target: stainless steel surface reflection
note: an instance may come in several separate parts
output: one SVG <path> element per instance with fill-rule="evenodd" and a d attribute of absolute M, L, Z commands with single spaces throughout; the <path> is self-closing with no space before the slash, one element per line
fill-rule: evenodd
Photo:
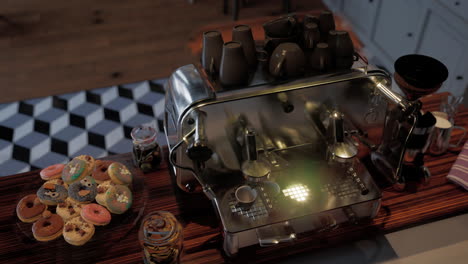
<path fill-rule="evenodd" d="M 236 254 L 238 248 L 256 244 L 267 246 L 295 240 L 297 233 L 313 230 L 321 232 L 335 228 L 345 222 L 358 223 L 360 219 L 375 217 L 380 205 L 380 192 L 366 168 L 355 153 L 345 156 L 346 162 L 342 162 L 326 157 L 330 149 L 330 132 L 334 127 L 330 115 L 334 110 L 342 114 L 339 120 L 340 139 L 332 141 L 359 144 L 353 135 L 360 139 L 372 131 L 373 139 L 366 139 L 366 144 L 372 146 L 380 144 L 387 106 L 387 100 L 398 98 L 377 84 L 390 84 L 390 78 L 385 72 L 378 70 L 354 69 L 317 76 L 310 76 L 290 81 L 274 82 L 256 77 L 249 86 L 226 90 L 199 74 L 195 67 L 188 65 L 177 70 L 166 85 L 165 133 L 169 144 L 171 162 L 174 166 L 177 184 L 184 191 L 191 192 L 198 183 L 216 208 L 224 229 L 224 249 L 228 255 Z M 265 163 L 271 172 L 260 181 L 251 181 L 241 166 L 247 161 Z M 247 185 L 255 191 L 258 197 L 251 203 L 241 204 L 236 196 L 236 189 Z M 255 140 L 245 136 L 255 134 Z M 405 103 L 398 99 L 397 104 Z"/>

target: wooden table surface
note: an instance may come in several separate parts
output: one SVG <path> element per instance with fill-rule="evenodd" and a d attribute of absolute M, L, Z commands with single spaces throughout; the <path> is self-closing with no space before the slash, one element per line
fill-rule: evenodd
<path fill-rule="evenodd" d="M 131 211 L 126 215 L 114 218 L 109 226 L 97 228 L 95 237 L 83 247 L 77 247 L 67 244 L 62 238 L 49 242 L 38 242 L 30 238 L 28 232 L 31 224 L 18 223 L 15 213 L 15 207 L 20 198 L 35 191 L 41 181 L 37 171 L 0 178 L 0 263 L 141 263 L 142 257 L 137 235 L 139 221 L 142 215 L 152 211 L 161 210 L 169 211 L 176 215 L 184 227 L 184 252 L 182 258 L 182 263 L 212 263 L 231 262 L 235 263 L 268 262 L 285 258 L 289 255 L 313 250 L 389 232 L 468 212 L 468 196 L 466 190 L 446 181 L 446 176 L 458 154 L 452 152 L 436 157 L 427 156 L 426 162 L 432 174 L 431 182 L 415 193 L 405 192 L 394 192 L 389 188 L 383 189 L 382 207 L 374 221 L 356 226 L 348 225 L 328 233 L 316 234 L 312 232 L 298 234 L 298 240 L 294 243 L 265 248 L 254 246 L 242 249 L 236 259 L 227 259 L 221 251 L 222 239 L 220 226 L 210 202 L 202 194 L 196 195 L 183 193 L 176 188 L 174 180 L 165 164 L 156 172 L 144 175 L 139 170 L 133 170 L 136 181 L 133 187 L 136 192 L 136 200 Z M 441 96 L 433 96 L 425 99 L 425 109 L 436 110 Z M 456 118 L 456 124 L 468 127 L 468 110 L 463 109 Z M 107 158 L 120 161 L 131 167 L 131 154 L 124 154 Z M 453 140 L 458 140 L 462 134 L 458 132 L 454 132 Z"/>

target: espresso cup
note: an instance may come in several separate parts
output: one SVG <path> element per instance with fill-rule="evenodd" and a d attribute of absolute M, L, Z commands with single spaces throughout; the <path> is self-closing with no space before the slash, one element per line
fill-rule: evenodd
<path fill-rule="evenodd" d="M 294 34 L 296 29 L 297 19 L 293 16 L 286 16 L 264 23 L 263 26 L 266 35 L 276 38 L 282 38 L 290 36 Z"/>
<path fill-rule="evenodd" d="M 436 123 L 431 136 L 431 142 L 429 148 L 429 153 L 435 155 L 439 155 L 443 154 L 450 148 L 456 148 L 460 146 L 466 134 L 466 128 L 458 126 L 454 126 L 444 115 L 439 112 L 433 113 L 436 119 Z M 463 131 L 463 135 L 460 139 L 456 144 L 450 144 L 450 140 L 453 129 L 458 129 Z"/>
<path fill-rule="evenodd" d="M 257 191 L 251 187 L 247 185 L 243 185 L 239 187 L 238 187 L 235 192 L 235 197 L 237 201 L 237 205 L 242 208 L 247 209 L 249 209 L 254 203 L 257 198 Z"/>
<path fill-rule="evenodd" d="M 202 57 L 201 59 L 202 65 L 206 72 L 212 75 L 220 71 L 220 66 L 222 54 L 223 46 L 224 42 L 221 33 L 218 31 L 208 31 L 203 33 Z"/>
<path fill-rule="evenodd" d="M 250 68 L 255 68 L 257 64 L 257 55 L 255 43 L 252 32 L 250 27 L 246 25 L 237 25 L 233 28 L 232 35 L 232 40 L 241 43 L 243 48 L 244 54 L 246 58 Z"/>
<path fill-rule="evenodd" d="M 309 14 L 307 14 L 304 16 L 303 23 L 304 26 L 309 23 L 314 23 L 318 25 L 319 25 L 319 18 L 316 16 Z"/>
<path fill-rule="evenodd" d="M 248 64 L 244 54 L 243 48 L 241 43 L 233 41 L 224 44 L 223 46 L 221 62 L 220 69 L 220 81 L 223 86 L 235 86 L 247 84 L 249 77 L 248 68 Z"/>
<path fill-rule="evenodd" d="M 323 72 L 332 69 L 332 58 L 330 52 L 329 47 L 327 43 L 318 43 L 313 51 L 309 57 L 309 64 L 312 69 Z"/>
<path fill-rule="evenodd" d="M 304 73 L 305 67 L 305 57 L 304 53 L 300 47 L 295 43 L 291 43 L 289 42 L 280 44 L 273 52 L 270 58 L 269 67 L 270 74 L 276 77 L 292 77 L 300 75 Z"/>
<path fill-rule="evenodd" d="M 334 49 L 334 54 L 338 57 L 352 57 L 354 52 L 354 46 L 350 36 L 348 32 L 346 31 L 335 31 L 336 33 Z"/>
<path fill-rule="evenodd" d="M 335 24 L 334 20 L 333 13 L 329 11 L 324 11 L 320 14 L 319 19 L 319 27 L 322 39 L 320 40 L 323 42 L 327 42 L 328 34 L 329 31 L 331 30 L 335 30 Z"/>
<path fill-rule="evenodd" d="M 310 22 L 304 25 L 303 38 L 303 44 L 305 49 L 313 49 L 316 44 L 320 41 L 320 34 L 319 29 L 317 24 L 312 22 Z"/>

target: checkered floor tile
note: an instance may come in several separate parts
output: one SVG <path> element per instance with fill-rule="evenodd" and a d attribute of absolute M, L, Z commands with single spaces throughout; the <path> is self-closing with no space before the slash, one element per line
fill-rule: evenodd
<path fill-rule="evenodd" d="M 4 104 L 0 104 L 0 176 L 4 176 L 46 167 L 53 164 L 67 162 L 70 158 L 83 154 L 91 155 L 97 158 L 109 155 L 130 152 L 132 148 L 130 133 L 132 128 L 141 124 L 152 123 L 159 129 L 158 142 L 162 145 L 166 144 L 162 127 L 162 120 L 164 109 L 164 79 L 101 88 L 92 90 L 34 99 Z"/>

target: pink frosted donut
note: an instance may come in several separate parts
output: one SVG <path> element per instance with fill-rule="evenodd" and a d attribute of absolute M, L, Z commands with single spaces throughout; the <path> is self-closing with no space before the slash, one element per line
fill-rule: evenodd
<path fill-rule="evenodd" d="M 111 215 L 109 211 L 104 207 L 100 205 L 93 203 L 92 203 L 84 206 L 83 206 L 80 214 L 83 219 L 91 224 L 100 226 L 107 225 L 111 220 Z"/>
<path fill-rule="evenodd" d="M 65 166 L 64 164 L 56 164 L 47 167 L 40 171 L 40 175 L 42 179 L 47 181 L 48 180 L 54 179 L 61 178 L 61 174 L 63 169 Z"/>

